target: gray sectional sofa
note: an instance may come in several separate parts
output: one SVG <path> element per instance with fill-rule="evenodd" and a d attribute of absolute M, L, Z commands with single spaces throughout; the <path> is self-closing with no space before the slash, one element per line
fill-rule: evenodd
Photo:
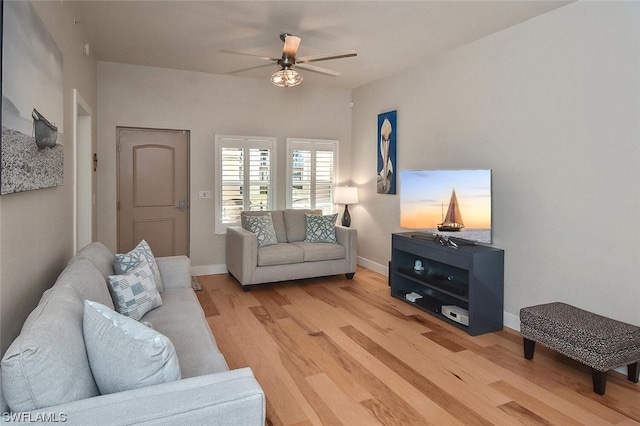
<path fill-rule="evenodd" d="M 181 379 L 139 388 L 101 395 L 90 365 L 83 335 L 83 308 L 85 299 L 97 302 L 113 309 L 114 305 L 107 286 L 108 275 L 114 275 L 114 255 L 101 243 L 92 243 L 80 251 L 68 264 L 52 288 L 45 292 L 36 308 L 28 317 L 19 336 L 6 351 L 2 359 L 0 407 L 5 421 L 56 421 L 74 425 L 129 425 L 134 424 L 157 425 L 262 425 L 265 421 L 265 396 L 249 367 L 230 371 L 218 348 L 196 296 L 191 287 L 190 262 L 186 256 L 156 258 L 163 284 L 162 305 L 146 313 L 141 320 L 151 324 L 154 329 L 171 340 L 179 362 Z M 114 375 L 131 364 L 131 359 L 120 359 L 121 365 L 113 365 Z"/>
<path fill-rule="evenodd" d="M 287 209 L 268 212 L 242 212 L 242 227 L 228 227 L 226 237 L 226 261 L 228 270 L 242 285 L 245 290 L 257 284 L 341 274 L 345 274 L 350 280 L 355 275 L 357 260 L 357 230 L 334 225 L 336 243 L 305 241 L 307 234 L 307 214 L 321 215 L 321 210 Z M 275 244 L 259 247 L 258 237 L 251 231 L 246 219 L 250 216 L 260 216 L 270 212 L 277 240 Z"/>

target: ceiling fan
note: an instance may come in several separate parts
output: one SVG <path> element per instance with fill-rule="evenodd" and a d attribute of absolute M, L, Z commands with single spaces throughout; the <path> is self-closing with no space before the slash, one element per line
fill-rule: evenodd
<path fill-rule="evenodd" d="M 342 73 L 309 64 L 309 63 L 357 56 L 357 51 L 351 50 L 339 53 L 300 57 L 296 57 L 301 40 L 299 37 L 284 32 L 280 37 L 284 44 L 281 58 L 274 58 L 246 53 L 233 51 L 221 50 L 223 52 L 255 57 L 271 62 L 270 63 L 228 72 L 227 74 L 232 74 L 259 68 L 271 66 L 275 63 L 282 68 L 271 76 L 271 82 L 280 87 L 291 87 L 302 83 L 303 76 L 293 68 L 298 68 L 313 72 L 331 76 L 338 76 Z"/>

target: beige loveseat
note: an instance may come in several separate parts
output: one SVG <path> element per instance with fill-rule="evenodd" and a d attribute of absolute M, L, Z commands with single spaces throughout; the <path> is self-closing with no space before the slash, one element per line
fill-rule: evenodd
<path fill-rule="evenodd" d="M 256 284 L 341 274 L 346 274 L 347 278 L 353 278 L 356 268 L 357 230 L 334 225 L 336 243 L 304 241 L 307 236 L 307 214 L 322 215 L 320 210 L 287 209 L 268 212 L 242 212 L 243 227 L 228 227 L 226 238 L 226 255 L 227 269 L 242 285 L 245 290 Z M 247 217 L 264 215 L 270 214 L 278 243 L 259 247 L 257 234 L 248 231 Z"/>

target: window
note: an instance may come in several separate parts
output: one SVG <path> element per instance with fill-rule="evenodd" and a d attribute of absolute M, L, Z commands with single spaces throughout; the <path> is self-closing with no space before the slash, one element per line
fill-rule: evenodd
<path fill-rule="evenodd" d="M 334 210 L 333 195 L 335 183 L 338 144 L 338 140 L 323 140 L 297 139 L 287 138 L 287 207 L 294 208 L 322 209 L 323 214 L 331 214 Z"/>
<path fill-rule="evenodd" d="M 273 164 L 275 144 L 275 138 L 265 137 L 217 136 L 215 141 L 216 145 L 216 222 L 215 229 L 216 233 L 224 233 L 227 227 L 240 225 L 240 213 L 245 210 L 256 211 L 270 211 L 274 205 L 275 193 L 273 185 L 274 179 L 274 169 Z"/>

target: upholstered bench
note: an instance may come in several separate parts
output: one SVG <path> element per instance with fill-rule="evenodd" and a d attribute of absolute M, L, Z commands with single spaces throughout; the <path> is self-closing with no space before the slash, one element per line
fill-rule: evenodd
<path fill-rule="evenodd" d="M 591 367 L 594 392 L 604 396 L 608 370 L 624 365 L 628 365 L 628 379 L 637 384 L 639 379 L 638 361 L 640 361 L 640 327 L 601 316 L 564 303 L 556 302 L 522 308 L 520 312 L 521 332 L 523 338 L 525 359 L 533 359 L 536 341 L 565 355 Z"/>

